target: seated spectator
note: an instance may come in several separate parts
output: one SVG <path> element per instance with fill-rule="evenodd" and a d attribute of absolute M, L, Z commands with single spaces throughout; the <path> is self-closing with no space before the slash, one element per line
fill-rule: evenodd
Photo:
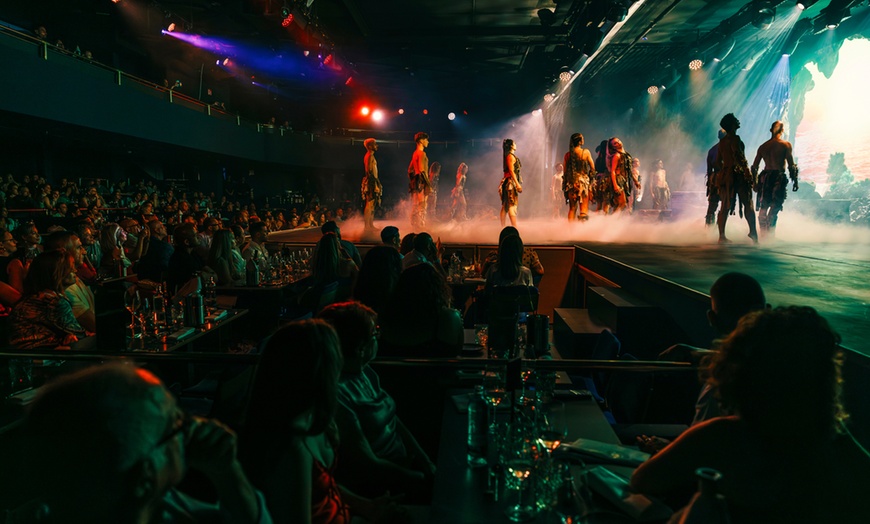
<path fill-rule="evenodd" d="M 331 324 L 336 330 L 340 340 L 343 359 L 342 371 L 338 384 L 338 407 L 335 418 L 341 438 L 340 463 L 337 474 L 342 483 L 363 494 L 375 496 L 387 491 L 398 493 L 425 491 L 425 482 L 431 480 L 435 472 L 435 466 L 396 414 L 396 404 L 392 397 L 380 387 L 380 380 L 376 371 L 368 364 L 378 355 L 378 330 L 376 312 L 358 302 L 347 302 L 328 306 L 318 316 Z"/>
<path fill-rule="evenodd" d="M 4 229 L 0 229 L 0 305 L 4 306 L 0 310 L 0 315 L 4 315 L 8 314 L 8 308 L 18 302 L 21 298 L 21 293 L 9 284 L 9 276 L 8 267 L 11 261 L 13 260 L 11 254 L 18 250 L 13 235 Z"/>
<path fill-rule="evenodd" d="M 70 302 L 74 316 L 81 326 L 91 333 L 96 333 L 95 299 L 92 291 L 78 276 L 79 268 L 84 264 L 86 253 L 78 236 L 71 232 L 65 231 L 60 231 L 51 234 L 46 238 L 45 245 L 46 250 L 56 250 L 61 249 L 73 255 L 76 270 L 75 281 L 64 289 L 64 295 Z"/>
<path fill-rule="evenodd" d="M 169 267 L 169 263 L 174 252 L 174 248 L 167 240 L 168 235 L 166 227 L 160 220 L 154 218 L 147 223 L 148 230 L 150 231 L 150 238 L 148 249 L 136 265 L 136 271 L 137 275 L 140 280 L 150 280 L 156 282 L 163 282 L 163 278 Z"/>
<path fill-rule="evenodd" d="M 182 286 L 193 278 L 195 274 L 206 269 L 205 262 L 194 252 L 198 242 L 196 227 L 191 224 L 184 223 L 175 227 L 173 238 L 174 244 L 174 250 L 170 258 L 169 266 L 166 275 L 167 286 L 170 293 L 176 293 Z"/>
<path fill-rule="evenodd" d="M 333 328 L 323 320 L 307 320 L 288 324 L 273 334 L 265 345 L 254 383 L 243 443 L 243 456 L 254 483 L 262 489 L 276 523 L 344 524 L 350 522 L 352 512 L 377 522 L 387 507 L 374 501 L 359 497 L 337 484 L 333 474 L 340 440 L 334 419 L 337 403 L 337 388 L 341 367 L 341 356 L 338 336 Z M 287 380 L 287 369 L 295 369 L 295 379 Z"/>
<path fill-rule="evenodd" d="M 870 522 L 870 509 L 863 497 L 870 487 L 870 458 L 852 437 L 845 424 L 846 414 L 840 402 L 842 354 L 838 346 L 840 339 L 824 319 L 809 307 L 787 307 L 753 312 L 741 319 L 736 329 L 722 342 L 711 364 L 709 382 L 717 389 L 721 403 L 735 415 L 714 418 L 693 427 L 635 471 L 630 484 L 636 492 L 668 498 L 677 506 L 684 504 L 696 485 L 695 470 L 700 467 L 712 468 L 723 474 L 718 490 L 726 498 L 732 522 L 786 523 L 803 522 Z"/>
<path fill-rule="evenodd" d="M 120 221 L 119 225 L 127 234 L 127 238 L 123 244 L 126 256 L 131 262 L 135 263 L 147 252 L 150 240 L 150 229 L 146 227 L 142 227 L 137 220 L 131 218 L 127 218 Z"/>
<path fill-rule="evenodd" d="M 435 243 L 429 233 L 423 232 L 416 235 L 413 241 L 414 249 L 409 253 L 405 255 L 402 261 L 404 270 L 417 264 L 426 263 L 430 264 L 434 267 L 441 273 L 443 273 L 443 268 L 440 261 L 439 248 Z"/>
<path fill-rule="evenodd" d="M 265 223 L 261 222 L 252 222 L 249 226 L 250 240 L 242 251 L 242 255 L 245 261 L 246 261 L 256 256 L 258 261 L 261 273 L 268 271 L 270 267 L 269 254 L 265 246 L 268 234 Z"/>
<path fill-rule="evenodd" d="M 414 249 L 414 241 L 416 237 L 416 233 L 411 232 L 404 236 L 401 241 L 399 250 L 401 255 L 406 256 L 411 253 Z"/>
<path fill-rule="evenodd" d="M 101 263 L 102 257 L 102 252 L 99 241 L 97 242 L 93 227 L 87 220 L 77 223 L 74 229 L 82 244 L 85 250 L 84 262 L 78 269 L 78 275 L 81 280 L 88 284 L 94 283 L 98 276 L 97 265 Z"/>
<path fill-rule="evenodd" d="M 235 239 L 231 230 L 221 229 L 215 233 L 211 243 L 211 247 L 209 252 L 208 265 L 216 272 L 218 285 L 227 286 L 240 285 L 244 285 L 246 276 L 243 271 L 239 271 L 237 261 L 242 258 L 235 246 Z"/>
<path fill-rule="evenodd" d="M 498 261 L 490 266 L 485 276 L 487 287 L 518 286 L 533 286 L 532 277 L 530 269 L 522 265 L 523 243 L 518 235 L 509 235 L 501 241 L 498 252 Z"/>
<path fill-rule="evenodd" d="M 400 251 L 401 247 L 401 239 L 400 235 L 399 230 L 396 226 L 387 226 L 382 229 L 380 233 L 381 239 L 383 244 L 392 247 L 398 251 Z"/>
<path fill-rule="evenodd" d="M 362 263 L 362 259 L 358 250 L 354 244 L 348 241 L 342 239 L 339 226 L 337 224 L 334 220 L 328 220 L 321 227 L 322 234 L 330 233 L 331 232 L 335 234 L 339 241 L 342 248 L 348 257 L 353 260 L 357 267 L 360 267 Z"/>
<path fill-rule="evenodd" d="M 346 256 L 339 243 L 335 233 L 327 233 L 322 236 L 315 247 L 314 253 L 311 259 L 311 279 L 312 285 L 311 292 L 318 293 L 324 287 L 338 281 L 338 289 L 335 300 L 339 301 L 349 299 L 359 270 L 354 262 Z"/>
<path fill-rule="evenodd" d="M 204 259 L 208 259 L 211 246 L 212 240 L 216 232 L 221 229 L 222 225 L 221 221 L 216 217 L 205 217 L 202 221 L 202 226 L 198 234 L 200 238 L 199 249 L 198 247 L 200 257 Z"/>
<path fill-rule="evenodd" d="M 100 237 L 102 257 L 100 265 L 100 273 L 107 275 L 119 276 L 119 268 L 123 268 L 125 272 L 132 266 L 132 262 L 127 258 L 124 246 L 127 240 L 127 232 L 116 223 L 108 223 L 103 226 Z"/>
<path fill-rule="evenodd" d="M 71 344 L 87 334 L 74 316 L 71 304 L 64 294 L 64 290 L 75 283 L 75 261 L 73 255 L 62 250 L 44 252 L 34 259 L 24 283 L 23 299 L 14 307 L 10 315 L 10 345 L 18 349 L 52 348 Z"/>
<path fill-rule="evenodd" d="M 24 293 L 24 281 L 31 263 L 34 258 L 42 252 L 41 237 L 35 225 L 29 222 L 21 225 L 13 232 L 17 246 L 17 250 L 12 253 L 12 259 L 7 267 L 7 271 L 9 276 L 9 284 L 20 293 Z"/>
<path fill-rule="evenodd" d="M 444 276 L 430 264 L 419 264 L 403 270 L 390 300 L 380 318 L 382 337 L 380 347 L 382 354 L 397 356 L 442 356 L 453 357 L 459 354 L 463 343 L 463 327 L 459 312 L 450 307 L 451 291 Z"/>
<path fill-rule="evenodd" d="M 36 481 L 39 500 L 48 506 L 52 522 L 69 523 L 110 522 L 119 524 L 189 522 L 228 522 L 247 524 L 272 522 L 262 495 L 251 486 L 236 458 L 236 438 L 232 431 L 216 421 L 189 417 L 179 409 L 172 395 L 151 372 L 126 365 L 112 364 L 90 368 L 61 378 L 41 390 L 25 420 L 32 471 L 40 473 Z M 175 487 L 184 477 L 188 466 L 201 472 L 216 488 L 217 504 L 202 502 L 179 491 Z"/>
<path fill-rule="evenodd" d="M 539 283 L 544 273 L 544 269 L 536 252 L 531 248 L 524 246 L 522 256 L 522 265 L 528 268 L 532 274 L 532 279 L 535 286 Z M 481 274 L 486 275 L 492 265 L 498 261 L 498 250 L 493 250 L 485 258 L 481 268 Z M 519 236 L 519 232 L 514 226 L 507 226 L 502 229 L 499 236 L 499 246 L 506 237 L 514 235 Z"/>
<path fill-rule="evenodd" d="M 397 283 L 402 270 L 401 256 L 394 247 L 384 245 L 371 248 L 364 258 L 353 293 L 354 298 L 377 312 L 382 313 L 388 302 Z"/>
<path fill-rule="evenodd" d="M 243 227 L 237 224 L 230 225 L 230 229 L 234 237 L 235 249 L 233 252 L 237 271 L 241 274 L 245 274 L 245 261 L 241 253 L 246 243 L 245 232 Z M 238 257 L 234 256 L 238 253 Z"/>

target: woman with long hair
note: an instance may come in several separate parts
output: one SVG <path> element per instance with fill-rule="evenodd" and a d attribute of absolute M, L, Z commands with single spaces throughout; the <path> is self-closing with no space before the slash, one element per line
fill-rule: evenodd
<path fill-rule="evenodd" d="M 227 286 L 238 285 L 244 285 L 245 281 L 245 274 L 239 271 L 237 260 L 243 258 L 236 247 L 235 238 L 232 231 L 225 229 L 221 229 L 214 234 L 209 252 L 208 261 L 208 266 L 216 272 L 219 285 Z"/>
<path fill-rule="evenodd" d="M 461 349 L 463 341 L 463 329 L 461 319 L 458 311 L 449 307 L 452 294 L 444 276 L 429 263 L 420 263 L 404 270 L 401 274 L 391 297 L 380 318 L 382 331 L 382 353 L 392 355 L 425 356 L 456 356 Z"/>
<path fill-rule="evenodd" d="M 500 222 L 504 227 L 506 218 L 508 215 L 512 226 L 516 227 L 517 223 L 518 194 L 522 192 L 522 179 L 520 173 L 521 163 L 516 154 L 517 147 L 514 141 L 508 138 L 503 141 L 503 178 L 499 186 L 499 193 L 502 204 L 500 212 Z"/>
<path fill-rule="evenodd" d="M 452 198 L 451 219 L 462 220 L 468 220 L 467 213 L 466 188 L 468 165 L 461 162 L 457 169 L 455 185 L 451 193 Z"/>
<path fill-rule="evenodd" d="M 709 367 L 708 384 L 718 389 L 719 403 L 734 415 L 714 418 L 695 425 L 637 469 L 631 480 L 632 488 L 638 492 L 667 498 L 677 506 L 685 504 L 695 485 L 695 471 L 702 466 L 722 473 L 718 491 L 726 498 L 732 522 L 784 523 L 803 522 L 870 522 L 870 510 L 864 498 L 870 489 L 870 457 L 852 437 L 845 423 L 847 416 L 841 402 L 843 354 L 839 346 L 840 338 L 814 309 L 807 307 L 781 307 L 749 313 L 742 318 L 734 331 L 722 341 Z"/>
<path fill-rule="evenodd" d="M 263 491 L 274 522 L 299 524 L 350 524 L 352 512 L 371 520 L 385 509 L 384 504 L 359 497 L 339 486 L 334 477 L 339 440 L 339 435 L 334 419 L 337 407 L 338 383 L 343 364 L 339 339 L 334 329 L 323 320 L 304 320 L 287 324 L 269 337 L 264 347 L 253 386 L 243 442 L 243 460 L 253 482 Z"/>
<path fill-rule="evenodd" d="M 485 275 L 487 286 L 513 286 L 517 285 L 532 286 L 532 277 L 530 269 L 523 265 L 523 243 L 519 235 L 507 235 L 500 243 L 498 251 L 498 261 L 491 266 Z"/>
<path fill-rule="evenodd" d="M 10 316 L 10 345 L 18 349 L 51 348 L 69 345 L 87 334 L 75 317 L 69 300 L 64 296 L 64 290 L 77 281 L 74 256 L 63 249 L 41 253 L 32 262 L 24 282 L 24 292 L 22 300 L 15 305 Z"/>
<path fill-rule="evenodd" d="M 133 263 L 127 257 L 123 245 L 127 238 L 127 233 L 118 223 L 108 223 L 104 225 L 100 234 L 100 243 L 103 256 L 99 266 L 104 274 L 114 274 L 118 271 L 116 269 L 120 263 L 126 269 L 130 267 Z"/>

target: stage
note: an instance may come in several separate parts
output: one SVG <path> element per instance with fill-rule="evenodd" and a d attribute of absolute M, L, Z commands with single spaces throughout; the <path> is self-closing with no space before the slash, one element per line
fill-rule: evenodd
<path fill-rule="evenodd" d="M 717 276 L 729 271 L 746 272 L 759 280 L 771 305 L 804 305 L 816 308 L 843 337 L 843 346 L 870 356 L 870 288 L 867 275 L 870 264 L 870 229 L 817 222 L 800 214 L 783 212 L 775 238 L 763 238 L 756 246 L 746 236 L 747 224 L 737 216 L 730 217 L 726 233 L 733 243 L 718 245 L 715 229 L 705 229 L 702 221 L 697 218 L 658 222 L 633 216 L 592 216 L 587 223 L 568 223 L 566 219 L 550 220 L 520 220 L 518 227 L 527 246 L 537 247 L 577 245 L 641 270 L 705 294 Z M 496 218 L 462 222 L 441 222 L 432 224 L 425 229 L 447 245 L 494 246 L 501 228 Z M 277 232 L 269 235 L 269 242 L 312 245 L 321 237 L 319 227 Z M 361 218 L 353 218 L 340 224 L 342 237 L 362 246 L 380 244 L 379 235 L 364 235 Z M 380 220 L 375 223 L 377 230 L 389 225 L 398 226 L 402 235 L 411 231 L 407 220 Z"/>

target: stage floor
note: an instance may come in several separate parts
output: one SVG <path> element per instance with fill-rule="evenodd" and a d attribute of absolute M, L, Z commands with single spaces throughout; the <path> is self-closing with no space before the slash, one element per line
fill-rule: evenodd
<path fill-rule="evenodd" d="M 746 224 L 736 216 L 730 218 L 727 233 L 733 244 L 718 245 L 716 231 L 706 230 L 695 220 L 650 223 L 631 217 L 594 217 L 582 224 L 548 220 L 520 221 L 519 228 L 524 241 L 529 246 L 578 245 L 705 294 L 717 276 L 729 271 L 746 272 L 759 280 L 771 305 L 804 305 L 816 308 L 843 337 L 843 345 L 870 357 L 870 288 L 867 269 L 870 265 L 870 229 L 818 223 L 796 214 L 781 218 L 776 238 L 763 239 L 759 245 L 753 245 L 746 237 Z M 427 230 L 447 244 L 495 245 L 500 229 L 497 219 L 465 222 L 432 224 Z M 321 237 L 319 228 L 271 233 L 268 241 L 313 244 Z M 375 245 L 381 243 L 378 235 L 363 235 L 361 219 L 352 219 L 341 224 L 342 237 L 355 243 Z M 410 231 L 408 223 L 397 221 L 376 221 L 376 229 L 396 224 L 404 234 Z"/>

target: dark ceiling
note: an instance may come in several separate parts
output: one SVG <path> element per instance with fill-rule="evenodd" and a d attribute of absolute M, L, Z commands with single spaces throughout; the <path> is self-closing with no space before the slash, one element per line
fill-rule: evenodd
<path fill-rule="evenodd" d="M 30 29 L 43 24 L 49 29 L 49 39 L 64 38 L 69 49 L 75 45 L 94 50 L 96 59 L 155 81 L 183 79 L 187 94 L 205 98 L 203 85 L 241 110 L 299 120 L 313 127 L 355 127 L 348 117 L 350 109 L 364 100 L 391 110 L 471 111 L 491 121 L 541 105 L 544 93 L 559 91 L 559 71 L 583 69 L 573 83 L 572 98 L 578 100 L 590 93 L 614 93 L 619 88 L 646 86 L 665 64 L 687 60 L 692 51 L 706 49 L 751 23 L 760 8 L 794 9 L 794 0 L 359 0 L 119 0 L 0 0 L 0 20 Z M 233 43 L 225 53 L 240 62 L 234 71 L 214 63 L 223 55 L 203 52 L 160 34 L 160 29 L 172 21 L 183 31 Z M 255 47 L 262 56 L 281 57 L 269 70 L 231 54 L 242 44 Z M 821 0 L 806 15 L 817 15 L 827 6 L 864 4 L 866 0 Z M 601 38 L 621 13 L 635 11 L 612 37 L 599 46 Z M 281 22 L 287 11 L 293 19 L 285 28 Z M 255 76 L 256 88 L 246 80 Z"/>

